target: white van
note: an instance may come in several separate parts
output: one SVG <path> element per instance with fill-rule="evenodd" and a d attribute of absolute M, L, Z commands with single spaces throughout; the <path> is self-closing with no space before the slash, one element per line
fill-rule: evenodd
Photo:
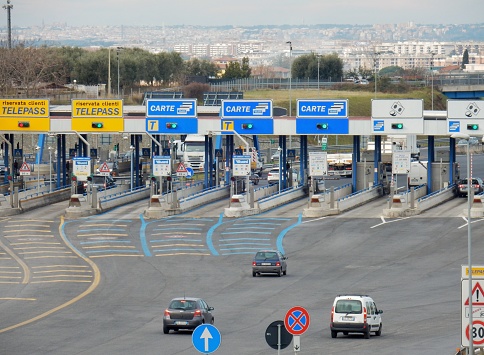
<path fill-rule="evenodd" d="M 339 331 L 346 335 L 350 333 L 363 333 L 366 339 L 370 339 L 370 332 L 374 332 L 376 336 L 380 336 L 382 331 L 382 322 L 381 315 L 383 311 L 377 309 L 376 305 L 372 298 L 366 295 L 338 295 L 334 300 L 331 313 L 330 328 L 332 338 L 336 338 Z"/>

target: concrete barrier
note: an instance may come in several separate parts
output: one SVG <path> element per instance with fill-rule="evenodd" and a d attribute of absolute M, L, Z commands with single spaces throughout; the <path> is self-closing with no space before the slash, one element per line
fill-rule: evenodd
<path fill-rule="evenodd" d="M 362 205 L 368 202 L 378 198 L 382 196 L 383 190 L 382 192 L 383 187 L 380 185 L 376 185 L 378 186 L 373 186 L 363 190 L 358 191 L 352 194 L 346 196 L 342 198 L 338 199 L 337 203 L 339 212 L 343 212 Z"/>
<path fill-rule="evenodd" d="M 230 186 L 224 186 L 214 187 L 203 190 L 201 190 L 202 184 L 198 184 L 183 189 L 179 189 L 173 192 L 160 195 L 153 195 L 151 198 L 151 205 L 143 212 L 146 219 L 155 219 L 180 214 L 196 208 L 203 205 L 225 198 L 229 197 L 230 191 Z M 175 203 L 173 203 L 173 199 L 176 199 Z"/>
<path fill-rule="evenodd" d="M 127 191 L 120 193 L 114 194 L 99 198 L 98 203 L 98 212 L 104 212 L 113 208 L 131 203 L 137 201 L 144 199 L 149 199 L 151 190 L 148 186 L 131 191 Z"/>
<path fill-rule="evenodd" d="M 274 208 L 288 203 L 294 201 L 299 200 L 307 196 L 306 188 L 305 190 L 302 186 L 296 187 L 290 188 L 283 190 L 279 193 L 263 198 L 259 200 L 255 204 L 255 210 L 258 210 L 258 213 L 264 212 Z"/>
<path fill-rule="evenodd" d="M 71 192 L 70 188 L 65 188 L 60 190 L 54 191 L 50 193 L 47 192 L 33 195 L 29 198 L 19 200 L 19 207 L 21 211 L 25 212 L 39 207 L 43 207 L 52 204 L 60 202 L 69 200 L 70 196 L 71 196 Z"/>
<path fill-rule="evenodd" d="M 235 194 L 237 195 L 233 195 L 230 199 L 230 206 L 224 210 L 224 216 L 229 217 L 238 217 L 248 215 L 249 211 L 254 209 L 250 208 L 249 204 L 244 195 Z"/>
<path fill-rule="evenodd" d="M 484 196 L 482 195 L 475 195 L 471 203 L 471 207 L 470 212 L 471 218 L 479 218 L 484 217 Z M 463 214 L 468 217 L 468 208 L 464 209 Z"/>
<path fill-rule="evenodd" d="M 421 212 L 422 212 L 452 199 L 455 198 L 455 193 L 454 189 L 455 185 L 451 185 L 447 187 L 425 196 L 418 198 L 416 208 Z"/>

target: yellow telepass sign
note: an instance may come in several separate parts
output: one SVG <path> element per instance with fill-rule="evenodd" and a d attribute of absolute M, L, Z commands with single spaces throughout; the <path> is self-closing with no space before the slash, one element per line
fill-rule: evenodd
<path fill-rule="evenodd" d="M 32 118 L 49 118 L 50 113 L 49 110 L 49 99 L 0 99 L 0 117 Z"/>
<path fill-rule="evenodd" d="M 123 118 L 123 99 L 78 99 L 80 100 L 74 99 L 71 104 L 72 108 L 72 118 Z"/>

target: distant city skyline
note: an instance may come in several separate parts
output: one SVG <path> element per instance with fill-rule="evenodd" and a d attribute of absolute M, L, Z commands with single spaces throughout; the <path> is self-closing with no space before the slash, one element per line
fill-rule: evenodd
<path fill-rule="evenodd" d="M 12 26 L 40 26 L 44 24 L 64 23 L 70 26 L 121 26 L 168 26 L 181 25 L 214 26 L 300 25 L 331 24 L 365 25 L 376 24 L 395 24 L 413 22 L 417 24 L 470 24 L 483 23 L 484 0 L 470 0 L 460 3 L 450 0 L 413 0 L 399 1 L 377 0 L 341 0 L 337 1 L 319 0 L 246 0 L 242 2 L 186 0 L 174 0 L 170 1 L 156 0 L 50 0 L 45 2 L 37 0 L 11 0 L 12 10 Z M 2 8 L 3 14 L 0 27 L 7 27 L 7 11 Z M 0 5 L 6 5 L 8 0 L 0 0 Z"/>

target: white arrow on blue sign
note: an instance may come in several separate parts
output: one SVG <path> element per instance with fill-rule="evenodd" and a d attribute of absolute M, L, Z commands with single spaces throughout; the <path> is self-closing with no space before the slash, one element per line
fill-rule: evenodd
<path fill-rule="evenodd" d="M 192 336 L 192 342 L 195 349 L 202 353 L 206 354 L 210 354 L 218 349 L 221 343 L 221 335 L 218 329 L 214 326 L 210 324 L 201 324 L 193 331 Z"/>

